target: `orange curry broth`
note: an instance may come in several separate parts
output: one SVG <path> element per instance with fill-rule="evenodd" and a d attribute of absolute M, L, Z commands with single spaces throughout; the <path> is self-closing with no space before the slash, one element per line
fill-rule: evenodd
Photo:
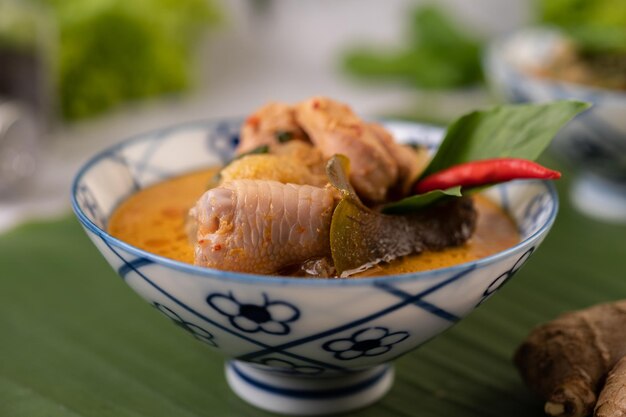
<path fill-rule="evenodd" d="M 116 210 L 110 220 L 108 230 L 110 234 L 132 245 L 152 253 L 187 263 L 193 263 L 194 257 L 193 247 L 189 242 L 185 226 L 186 217 L 189 210 L 206 189 L 207 185 L 218 169 L 209 169 L 179 176 L 154 185 L 138 192 L 127 199 Z M 479 259 L 513 246 L 519 242 L 519 236 L 515 223 L 494 203 L 485 197 L 477 195 L 474 199 L 478 215 L 477 227 L 475 233 L 466 244 L 436 252 L 428 252 L 399 259 L 388 264 L 376 266 L 359 275 L 366 276 L 395 274 L 428 270 L 450 266 Z"/>

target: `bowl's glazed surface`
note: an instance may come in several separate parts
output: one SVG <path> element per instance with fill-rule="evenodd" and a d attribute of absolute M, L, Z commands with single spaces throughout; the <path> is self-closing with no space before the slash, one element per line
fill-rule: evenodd
<path fill-rule="evenodd" d="M 517 222 L 522 241 L 514 247 L 477 261 L 427 272 L 359 279 L 317 279 L 262 276 L 202 268 L 164 258 L 133 247 L 106 233 L 107 221 L 119 203 L 137 190 L 169 177 L 225 162 L 232 156 L 237 140 L 239 121 L 218 121 L 183 125 L 130 139 L 97 155 L 82 168 L 75 178 L 72 199 L 75 212 L 91 240 L 126 283 L 161 313 L 205 344 L 234 360 L 227 364 L 227 377 L 232 388 L 249 402 L 273 411 L 297 414 L 320 414 L 344 411 L 363 406 L 380 398 L 393 384 L 393 369 L 389 362 L 434 337 L 457 322 L 488 299 L 518 271 L 544 239 L 554 221 L 558 207 L 557 195 L 552 184 L 539 181 L 517 181 L 493 187 L 486 193 Z M 428 126 L 399 122 L 386 122 L 387 126 L 399 141 L 420 143 L 435 149 L 443 131 Z"/>

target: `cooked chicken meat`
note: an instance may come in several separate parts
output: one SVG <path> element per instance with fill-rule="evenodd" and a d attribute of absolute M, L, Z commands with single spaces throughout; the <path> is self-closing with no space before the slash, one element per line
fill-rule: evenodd
<path fill-rule="evenodd" d="M 332 213 L 335 206 L 335 193 L 333 189 L 304 185 L 284 184 L 269 180 L 235 180 L 208 191 L 200 198 L 192 212 L 197 224 L 197 242 L 195 248 L 195 263 L 199 265 L 233 271 L 264 274 L 273 273 L 284 266 L 301 262 L 316 256 L 325 256 L 330 253 L 329 234 Z"/>
<path fill-rule="evenodd" d="M 282 183 L 317 185 L 321 187 L 328 183 L 326 175 L 313 173 L 311 169 L 304 165 L 298 160 L 285 155 L 262 154 L 264 155 L 250 155 L 233 162 L 223 169 L 220 173 L 222 183 L 226 183 L 238 179 L 247 179 L 270 180 Z"/>
<path fill-rule="evenodd" d="M 296 122 L 295 115 L 293 107 L 283 103 L 273 102 L 265 105 L 248 117 L 242 127 L 240 135 L 240 142 L 237 150 L 237 154 L 243 154 L 261 146 L 266 145 L 272 148 L 281 143 L 292 140 L 301 140 L 308 141 L 308 139 L 303 131 Z"/>
<path fill-rule="evenodd" d="M 399 181 L 397 188 L 401 195 L 405 195 L 410 191 L 410 187 L 418 176 L 426 167 L 430 159 L 427 150 L 423 148 L 418 150 L 414 149 L 410 146 L 400 144 L 395 142 L 390 132 L 381 125 L 376 123 L 369 123 L 368 126 L 398 165 L 398 177 Z"/>
<path fill-rule="evenodd" d="M 238 179 L 260 179 L 277 181 L 282 183 L 305 184 L 323 187 L 328 181 L 325 171 L 325 160 L 320 152 L 310 144 L 300 141 L 293 141 L 283 144 L 275 145 L 272 154 L 249 154 L 234 160 L 220 171 L 220 184 Z"/>
<path fill-rule="evenodd" d="M 290 141 L 274 148 L 273 147 L 272 153 L 280 156 L 285 156 L 297 161 L 308 168 L 313 175 L 322 175 L 327 181 L 325 168 L 326 166 L 327 160 L 318 148 L 309 143 L 302 141 Z"/>
<path fill-rule="evenodd" d="M 236 153 L 240 155 L 267 144 L 270 153 L 243 156 L 233 161 L 222 170 L 212 189 L 205 193 L 190 212 L 196 264 L 226 270 L 266 274 L 275 273 L 292 265 L 300 265 L 314 259 L 317 266 L 328 263 L 324 270 L 332 270 L 330 243 L 330 228 L 333 212 L 342 195 L 339 189 L 328 185 L 326 162 L 336 154 L 344 154 L 349 160 L 350 169 L 345 177 L 362 200 L 373 205 L 386 201 L 389 197 L 406 195 L 412 183 L 426 165 L 426 152 L 418 153 L 410 147 L 395 143 L 390 133 L 380 125 L 362 121 L 347 105 L 322 97 L 316 97 L 293 106 L 280 103 L 271 103 L 261 108 L 246 120 L 241 131 L 241 141 Z M 459 203 L 454 210 L 443 210 L 452 217 L 443 219 L 433 213 L 400 219 L 383 215 L 387 222 L 384 228 L 391 247 L 401 255 L 457 244 L 467 238 L 473 229 L 473 207 Z M 381 259 L 391 259 L 379 245 L 367 246 L 372 236 L 364 234 L 368 239 L 360 239 L 368 251 L 365 257 L 376 256 Z M 382 215 L 361 205 L 373 219 Z M 394 233 L 411 234 L 411 239 L 397 239 Z M 356 220 L 359 229 L 364 226 Z"/>
<path fill-rule="evenodd" d="M 271 103 L 264 106 L 247 119 L 242 128 L 240 144 L 236 153 L 241 154 L 265 145 L 269 146 L 272 153 L 282 153 L 292 145 L 298 144 L 301 148 L 298 157 L 306 164 L 309 152 L 303 148 L 315 149 L 313 159 L 318 162 L 317 154 L 322 155 L 326 160 L 335 154 L 344 154 L 351 160 L 352 172 L 351 179 L 359 195 L 366 200 L 374 203 L 384 201 L 391 191 L 398 195 L 405 195 L 413 181 L 425 166 L 427 159 L 426 152 L 418 153 L 410 147 L 395 143 L 391 135 L 383 126 L 373 123 L 365 123 L 346 105 L 324 97 L 316 97 L 293 106 L 280 103 Z M 312 141 L 314 148 L 308 145 L 308 141 Z"/>
<path fill-rule="evenodd" d="M 398 167 L 396 162 L 369 126 L 356 116 L 348 106 L 326 98 L 317 97 L 303 102 L 296 106 L 296 120 L 305 131 L 315 146 L 328 158 L 336 154 L 343 154 L 351 160 L 351 182 L 361 197 L 371 202 L 380 202 L 385 199 L 388 189 L 395 184 L 398 178 Z"/>

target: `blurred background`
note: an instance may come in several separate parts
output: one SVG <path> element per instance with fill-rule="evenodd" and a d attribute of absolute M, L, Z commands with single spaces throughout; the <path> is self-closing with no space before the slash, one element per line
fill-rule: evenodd
<path fill-rule="evenodd" d="M 269 100 L 297 101 L 318 93 L 349 102 L 360 114 L 405 118 L 443 125 L 465 112 L 498 101 L 485 86 L 481 58 L 488 41 L 529 25 L 548 23 L 567 29 L 591 19 L 596 26 L 626 26 L 626 13 L 621 0 L 583 2 L 576 0 L 443 0 L 435 2 L 412 0 L 325 0 L 311 1 L 261 0 L 0 0 L 0 232 L 26 219 L 56 216 L 69 210 L 69 182 L 81 163 L 105 146 L 141 132 L 191 120 L 244 115 Z"/>

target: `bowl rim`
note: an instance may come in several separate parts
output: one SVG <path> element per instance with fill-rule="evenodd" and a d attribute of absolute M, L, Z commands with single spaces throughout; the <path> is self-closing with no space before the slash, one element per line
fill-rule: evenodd
<path fill-rule="evenodd" d="M 400 274 L 357 278 L 324 278 L 294 277 L 257 274 L 228 271 L 193 265 L 161 256 L 136 247 L 113 236 L 98 226 L 83 212 L 78 203 L 77 194 L 79 183 L 87 172 L 96 164 L 118 150 L 141 141 L 152 140 L 166 133 L 171 133 L 192 127 L 210 127 L 223 122 L 233 123 L 241 122 L 242 118 L 234 117 L 224 117 L 184 122 L 131 136 L 101 150 L 84 162 L 73 178 L 71 186 L 71 206 L 80 223 L 88 230 L 103 240 L 107 246 L 112 245 L 140 258 L 147 259 L 152 263 L 200 277 L 266 285 L 289 286 L 293 285 L 314 286 L 367 286 L 381 282 L 388 283 L 431 279 L 448 274 L 458 274 L 464 271 L 478 269 L 497 262 L 533 243 L 549 231 L 555 221 L 559 208 L 559 200 L 556 187 L 551 181 L 539 180 L 519 180 L 524 182 L 539 183 L 545 187 L 553 203 L 551 210 L 545 222 L 531 235 L 512 246 L 496 253 L 476 260 L 438 269 Z M 383 123 L 410 126 L 443 131 L 445 129 L 429 124 L 384 118 L 376 119 Z"/>
<path fill-rule="evenodd" d="M 526 71 L 518 65 L 506 58 L 505 49 L 509 46 L 513 39 L 521 37 L 527 39 L 532 36 L 538 37 L 543 39 L 557 35 L 563 37 L 563 31 L 556 26 L 546 25 L 537 25 L 535 26 L 527 27 L 512 31 L 489 42 L 483 55 L 483 66 L 486 70 L 488 78 L 491 78 L 488 73 L 492 73 L 490 61 L 498 62 L 504 64 L 506 68 L 520 78 L 530 80 L 547 88 L 559 87 L 565 88 L 569 91 L 575 91 L 587 97 L 589 101 L 596 103 L 603 96 L 619 101 L 626 101 L 626 91 L 606 88 L 585 84 L 572 82 L 559 79 L 539 77 L 530 72 Z"/>

